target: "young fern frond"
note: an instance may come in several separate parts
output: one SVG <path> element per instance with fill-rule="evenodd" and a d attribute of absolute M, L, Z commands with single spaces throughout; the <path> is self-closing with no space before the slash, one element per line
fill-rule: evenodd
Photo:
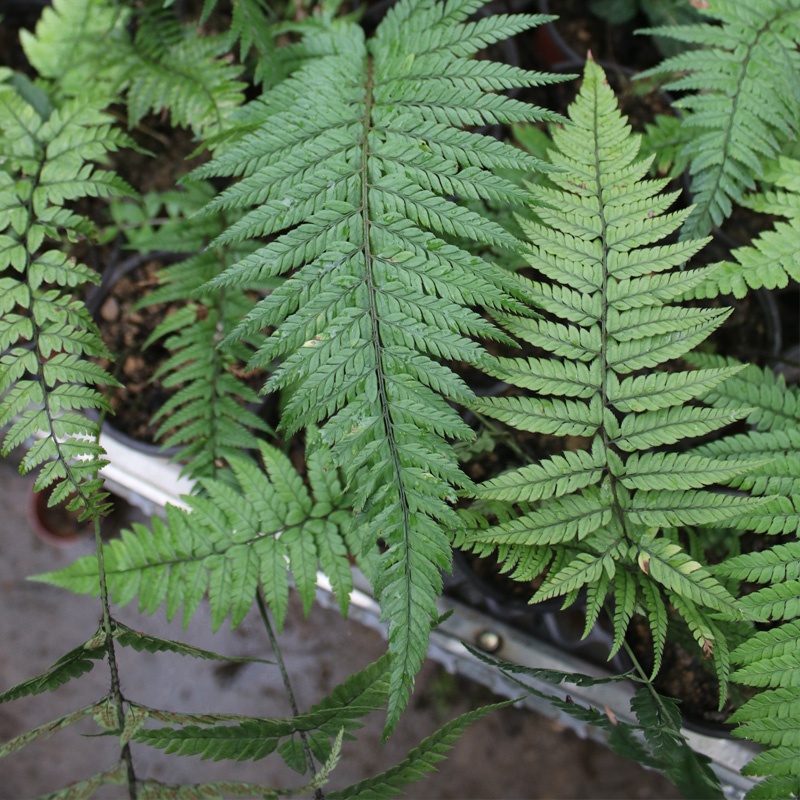
<path fill-rule="evenodd" d="M 800 80 L 800 4 L 795 0 L 758 0 L 745 6 L 735 0 L 711 0 L 698 11 L 711 20 L 707 23 L 651 29 L 645 32 L 700 46 L 666 59 L 640 76 L 679 74 L 665 85 L 668 90 L 690 92 L 673 103 L 685 114 L 680 127 L 691 135 L 682 155 L 690 159 L 691 189 L 695 207 L 684 225 L 681 236 L 688 238 L 704 235 L 730 215 L 733 203 L 741 203 L 745 190 L 753 188 L 756 179 L 762 177 L 765 164 L 778 156 L 783 145 L 796 137 L 800 115 L 800 95 L 796 89 Z"/>
<path fill-rule="evenodd" d="M 7 84 L 0 84 L 0 132 L 4 136 L 6 164 L 0 173 L 0 266 L 6 273 L 0 280 L 0 391 L 5 393 L 0 402 L 0 426 L 10 425 L 2 449 L 4 455 L 33 437 L 40 437 L 29 448 L 20 468 L 23 473 L 39 468 L 35 486 L 38 491 L 52 485 L 51 503 L 56 504 L 71 496 L 70 506 L 88 516 L 104 509 L 97 472 L 103 464 L 97 426 L 80 412 L 89 408 L 108 408 L 96 386 L 114 384 L 113 378 L 84 358 L 108 354 L 85 307 L 71 295 L 83 283 L 99 281 L 95 273 L 57 249 L 65 239 L 75 240 L 92 232 L 89 220 L 65 207 L 65 203 L 79 198 L 130 194 L 134 191 L 114 174 L 95 165 L 108 152 L 129 144 L 128 138 L 113 127 L 111 118 L 94 107 L 90 98 L 66 101 L 45 119 Z"/>
<path fill-rule="evenodd" d="M 510 146 L 460 129 L 469 125 L 547 118 L 548 113 L 493 92 L 507 86 L 540 84 L 545 76 L 464 57 L 521 28 L 515 17 L 500 17 L 490 25 L 461 23 L 484 3 L 479 0 L 403 0 L 391 9 L 369 42 L 357 26 L 343 23 L 305 38 L 306 47 L 320 54 L 251 108 L 259 127 L 243 138 L 219 145 L 214 161 L 196 170 L 198 176 L 242 176 L 207 206 L 208 213 L 240 208 L 245 215 L 214 242 L 217 247 L 267 236 L 277 237 L 210 283 L 216 289 L 287 274 L 286 283 L 256 305 L 230 338 L 273 329 L 249 364 L 273 370 L 266 389 L 287 391 L 282 427 L 288 432 L 328 420 L 321 433 L 357 487 L 355 499 L 363 546 L 370 550 L 380 538 L 387 546 L 370 578 L 389 626 L 393 676 L 387 731 L 395 725 L 425 653 L 443 570 L 450 565 L 450 546 L 445 529 L 460 525 L 450 504 L 455 488 L 469 485 L 447 440 L 471 438 L 472 433 L 446 401 L 466 402 L 473 396 L 462 380 L 439 362 L 456 360 L 479 366 L 487 359 L 473 337 L 508 338 L 477 311 L 524 311 L 519 279 L 450 243 L 454 236 L 514 251 L 521 244 L 500 226 L 446 199 L 454 193 L 467 197 L 518 197 L 515 185 L 491 175 L 487 168 L 512 164 L 535 168 L 538 164 Z M 523 28 L 539 19 L 525 17 Z"/>
<path fill-rule="evenodd" d="M 259 444 L 266 474 L 248 459 L 230 457 L 237 487 L 211 478 L 199 480 L 205 494 L 185 498 L 191 511 L 168 505 L 166 522 L 153 517 L 151 531 L 139 523 L 104 548 L 105 572 L 114 603 L 124 606 L 138 596 L 139 610 L 152 614 L 163 605 L 170 620 L 183 605 L 183 623 L 186 627 L 208 590 L 214 631 L 230 614 L 232 628 L 238 625 L 250 609 L 260 585 L 280 630 L 286 617 L 289 594 L 289 569 L 307 614 L 316 592 L 318 566 L 326 573 L 343 613 L 347 610 L 352 582 L 346 538 L 350 515 L 345 509 L 347 501 L 335 469 L 318 441 L 310 446 L 307 457 L 313 498 L 285 455 L 264 443 Z M 88 556 L 59 571 L 35 578 L 80 593 L 97 594 L 98 560 Z"/>
<path fill-rule="evenodd" d="M 149 236 L 137 236 L 136 245 L 143 250 L 164 250 L 196 254 L 159 272 L 159 287 L 141 301 L 141 305 L 183 303 L 188 298 L 197 298 L 164 319 L 149 338 L 145 346 L 163 338 L 165 347 L 173 354 L 153 375 L 166 387 L 179 386 L 179 390 L 163 404 L 153 418 L 154 423 L 161 422 L 157 435 L 164 438 L 164 447 L 181 447 L 173 459 L 185 462 L 185 472 L 195 477 L 220 477 L 228 457 L 246 458 L 246 450 L 258 448 L 254 431 L 270 432 L 269 426 L 245 404 L 257 404 L 259 395 L 235 372 L 252 357 L 253 348 L 246 342 L 221 342 L 251 306 L 240 288 L 218 289 L 200 293 L 199 289 L 232 264 L 247 256 L 256 247 L 250 243 L 206 249 L 209 242 L 221 233 L 225 218 L 191 216 L 215 194 L 208 183 L 188 183 L 185 190 L 165 194 L 160 199 L 174 217 Z M 279 281 L 272 281 L 270 285 L 249 287 L 260 289 L 276 287 Z"/>
<path fill-rule="evenodd" d="M 522 430 L 568 437 L 592 437 L 587 449 L 565 452 L 502 474 L 478 487 L 478 498 L 524 505 L 524 513 L 488 528 L 476 527 L 466 539 L 485 545 L 506 546 L 546 576 L 531 602 L 564 595 L 570 603 L 582 587 L 590 588 L 591 614 L 596 615 L 608 595 L 614 599 L 615 651 L 620 647 L 634 609 L 646 615 L 654 634 L 656 670 L 666 636 L 666 598 L 681 614 L 706 652 L 716 652 L 721 682 L 727 678 L 726 645 L 713 615 L 740 616 L 736 601 L 722 584 L 674 541 L 670 532 L 682 526 L 719 525 L 748 509 L 750 499 L 715 493 L 706 487 L 746 469 L 724 461 L 671 450 L 665 446 L 706 433 L 747 414 L 747 410 L 723 412 L 686 403 L 739 370 L 724 365 L 695 372 L 650 373 L 652 368 L 684 354 L 723 322 L 728 311 L 681 308 L 668 302 L 703 279 L 708 269 L 675 270 L 703 246 L 703 240 L 664 245 L 657 242 L 681 225 L 689 212 L 665 213 L 675 195 L 661 193 L 667 180 L 644 180 L 652 159 L 638 157 L 639 142 L 620 113 L 600 67 L 588 61 L 580 94 L 569 110 L 573 125 L 553 131 L 552 163 L 564 170 L 549 176 L 556 188 L 530 187 L 541 204 L 538 222 L 520 221 L 532 243 L 526 260 L 548 280 L 531 284 L 530 292 L 545 314 L 539 319 L 506 319 L 508 331 L 553 355 L 541 358 L 500 359 L 492 373 L 514 385 L 531 390 L 535 396 L 481 398 L 472 402 L 475 410 Z M 540 547 L 553 558 L 532 558 Z M 536 576 L 524 570 L 525 580 Z"/>

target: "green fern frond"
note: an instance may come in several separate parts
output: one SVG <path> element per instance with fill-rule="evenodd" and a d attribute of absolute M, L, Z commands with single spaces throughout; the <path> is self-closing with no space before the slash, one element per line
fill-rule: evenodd
<path fill-rule="evenodd" d="M 128 39 L 125 29 L 131 13 L 119 4 L 109 3 L 105 0 L 55 0 L 43 9 L 34 34 L 25 30 L 20 31 L 20 42 L 29 61 L 39 75 L 57 82 L 56 92 L 66 97 L 76 97 L 84 94 L 90 85 L 94 93 L 105 94 L 110 101 L 123 74 L 123 68 L 119 57 L 121 48 L 126 48 Z"/>
<path fill-rule="evenodd" d="M 111 118 L 97 109 L 89 97 L 65 101 L 44 119 L 7 84 L 0 84 L 0 131 L 5 137 L 8 168 L 0 173 L 0 207 L 4 212 L 0 221 L 0 266 L 7 274 L 1 279 L 4 296 L 0 306 L 0 341 L 5 352 L 0 358 L 0 387 L 5 393 L 0 404 L 0 426 L 11 425 L 5 436 L 3 454 L 38 436 L 21 465 L 22 473 L 38 468 L 36 490 L 53 485 L 51 505 L 70 498 L 70 506 L 84 514 L 101 513 L 104 507 L 97 472 L 103 465 L 103 452 L 97 443 L 98 426 L 79 413 L 86 408 L 107 409 L 107 404 L 95 385 L 116 383 L 108 374 L 84 361 L 85 356 L 109 355 L 84 305 L 71 297 L 76 286 L 99 280 L 94 272 L 60 252 L 61 242 L 93 233 L 89 220 L 64 208 L 64 202 L 85 197 L 133 194 L 132 189 L 112 173 L 97 166 L 108 152 L 130 144 L 130 139 L 113 127 Z"/>
<path fill-rule="evenodd" d="M 552 163 L 564 171 L 550 174 L 551 187 L 530 186 L 540 205 L 537 222 L 519 221 L 532 242 L 527 261 L 551 282 L 533 283 L 532 298 L 546 313 L 536 318 L 500 318 L 510 332 L 552 354 L 552 358 L 500 359 L 491 372 L 511 384 L 534 391 L 533 396 L 478 399 L 472 405 L 480 412 L 522 430 L 562 436 L 590 436 L 593 442 L 584 450 L 564 452 L 505 473 L 478 488 L 477 497 L 523 505 L 523 514 L 490 527 L 470 529 L 465 541 L 478 547 L 504 547 L 503 558 L 521 560 L 529 549 L 547 548 L 545 578 L 531 602 L 564 595 L 568 603 L 585 586 L 595 616 L 609 594 L 615 599 L 613 652 L 620 648 L 634 610 L 645 611 L 653 632 L 656 670 L 666 638 L 666 595 L 676 605 L 697 637 L 719 656 L 715 663 L 724 686 L 729 668 L 725 638 L 712 613 L 742 619 L 737 602 L 719 580 L 673 541 L 669 533 L 677 527 L 742 525 L 768 501 L 713 492 L 709 487 L 743 474 L 750 465 L 717 457 L 656 449 L 708 433 L 749 414 L 750 408 L 703 408 L 693 401 L 742 368 L 725 363 L 694 372 L 654 373 L 650 369 L 684 354 L 723 322 L 728 312 L 679 307 L 668 303 L 680 297 L 687 273 L 676 270 L 704 244 L 693 240 L 666 246 L 658 242 L 680 226 L 689 212 L 666 213 L 674 195 L 660 193 L 667 181 L 645 179 L 651 160 L 638 157 L 639 143 L 620 114 L 600 67 L 588 62 L 581 91 L 569 112 L 574 125 L 553 131 Z"/>
<path fill-rule="evenodd" d="M 35 35 L 22 31 L 21 40 L 28 58 L 41 75 L 58 79 L 58 92 L 65 97 L 80 97 L 90 84 L 96 96 L 106 98 L 101 107 L 117 100 L 121 91 L 126 93 L 130 126 L 136 126 L 147 113 L 168 110 L 175 125 L 189 127 L 199 135 L 223 131 L 226 118 L 242 104 L 244 84 L 239 80 L 241 68 L 228 60 L 233 40 L 230 34 L 203 37 L 192 26 L 181 24 L 170 10 L 150 4 L 137 13 L 106 0 L 58 0 L 51 9 L 46 9 L 37 25 Z M 254 10 L 257 0 L 248 0 L 247 9 Z M 239 10 L 238 19 L 246 12 Z"/>
<path fill-rule="evenodd" d="M 731 253 L 735 261 L 720 262 L 711 280 L 703 283 L 692 292 L 695 297 L 710 297 L 722 293 L 742 297 L 750 290 L 762 288 L 772 289 L 787 287 L 789 280 L 800 281 L 800 265 L 797 259 L 797 253 L 800 248 L 800 192 L 794 182 L 794 176 L 800 168 L 800 161 L 782 156 L 777 159 L 775 187 L 787 187 L 783 190 L 769 190 L 756 195 L 747 195 L 740 201 L 745 207 L 786 218 L 788 221 L 776 221 L 773 228 L 763 232 L 753 239 L 752 244 L 737 248 Z"/>
<path fill-rule="evenodd" d="M 183 726 L 179 728 L 164 728 L 141 730 L 136 735 L 136 740 L 179 755 L 195 755 L 216 760 L 231 758 L 241 760 L 262 758 L 296 740 L 287 738 L 298 732 L 313 733 L 315 753 L 325 763 L 335 756 L 336 742 L 354 738 L 350 732 L 363 727 L 362 718 L 386 705 L 389 686 L 389 658 L 385 656 L 364 669 L 351 675 L 327 696 L 308 711 L 290 718 L 259 718 L 228 715 L 179 714 L 151 709 L 144 709 L 151 718 Z M 302 775 L 305 771 L 304 763 L 298 770 Z"/>
<path fill-rule="evenodd" d="M 779 798 L 800 796 L 800 731 L 797 724 L 797 687 L 800 683 L 800 660 L 797 655 L 797 643 L 800 636 L 800 623 L 793 621 L 769 630 L 760 631 L 737 647 L 731 656 L 739 668 L 731 675 L 734 680 L 752 687 L 770 687 L 755 695 L 734 713 L 730 721 L 738 724 L 733 735 L 751 739 L 770 748 L 760 754 L 742 769 L 743 775 L 770 776 L 748 792 L 747 798 Z M 778 585 L 774 588 L 796 585 L 796 581 Z"/>
<path fill-rule="evenodd" d="M 330 800 L 346 800 L 350 798 L 361 798 L 372 800 L 388 800 L 396 797 L 408 786 L 424 777 L 425 773 L 435 770 L 437 764 L 444 760 L 448 752 L 467 726 L 496 710 L 510 706 L 515 700 L 508 700 L 463 714 L 445 725 L 441 729 L 422 741 L 419 746 L 411 750 L 400 764 L 374 777 L 352 785 L 342 790 L 325 793 Z"/>
<path fill-rule="evenodd" d="M 350 525 L 350 513 L 343 510 L 346 501 L 343 489 L 338 495 L 330 493 L 317 505 L 285 455 L 263 443 L 259 447 L 267 475 L 249 460 L 230 458 L 236 480 L 234 487 L 215 479 L 200 479 L 205 495 L 185 498 L 191 511 L 168 505 L 166 524 L 158 518 L 152 519 L 152 532 L 138 523 L 104 548 L 105 572 L 113 601 L 122 606 L 138 596 L 140 610 L 151 614 L 164 604 L 170 620 L 183 605 L 183 622 L 186 627 L 208 589 L 214 631 L 230 613 L 232 628 L 239 624 L 250 608 L 260 584 L 280 630 L 288 607 L 289 578 L 287 559 L 307 613 L 315 595 L 318 563 L 325 570 L 343 612 L 347 609 L 352 582 L 342 530 Z M 34 578 L 78 593 L 98 594 L 98 567 L 96 558 L 87 555 L 64 569 Z"/>
<path fill-rule="evenodd" d="M 258 448 L 254 431 L 269 432 L 271 428 L 251 409 L 260 398 L 237 373 L 253 354 L 247 342 L 220 343 L 248 310 L 250 304 L 242 290 L 229 288 L 200 293 L 201 287 L 229 266 L 250 254 L 256 248 L 247 244 L 216 249 L 204 249 L 221 231 L 225 221 L 217 217 L 191 216 L 215 194 L 208 183 L 186 183 L 185 191 L 170 192 L 155 200 L 149 200 L 156 213 L 163 203 L 171 218 L 154 233 L 136 236 L 136 245 L 142 250 L 163 250 L 198 253 L 162 270 L 158 275 L 159 286 L 139 303 L 147 306 L 185 303 L 187 298 L 198 298 L 163 319 L 146 342 L 145 347 L 162 338 L 171 355 L 153 375 L 166 387 L 177 387 L 178 391 L 163 404 L 153 418 L 154 423 L 161 423 L 157 433 L 165 447 L 180 447 L 173 460 L 185 462 L 184 472 L 196 477 L 218 477 L 229 457 L 245 457 L 246 451 Z M 251 285 L 250 289 L 265 290 L 278 284 L 274 281 L 266 285 Z"/>
<path fill-rule="evenodd" d="M 39 694 L 48 691 L 53 691 L 66 682 L 90 671 L 94 668 L 95 662 L 104 658 L 106 654 L 105 637 L 104 631 L 100 627 L 90 640 L 70 651 L 60 658 L 43 674 L 26 680 L 4 691 L 0 696 L 0 703 L 7 702 L 27 696 Z"/>
<path fill-rule="evenodd" d="M 666 59 L 656 67 L 641 73 L 641 77 L 679 74 L 665 85 L 668 90 L 690 92 L 673 103 L 684 115 L 680 125 L 688 141 L 681 153 L 691 161 L 692 193 L 696 205 L 684 226 L 681 236 L 688 238 L 704 235 L 730 215 L 733 203 L 741 203 L 745 191 L 754 187 L 755 180 L 763 175 L 765 163 L 779 155 L 782 145 L 796 136 L 798 113 L 797 81 L 800 76 L 800 56 L 796 50 L 800 39 L 800 9 L 793 0 L 759 0 L 743 15 L 736 0 L 712 0 L 699 12 L 710 20 L 706 23 L 650 29 L 647 33 L 701 46 Z"/>
<path fill-rule="evenodd" d="M 244 216 L 216 240 L 215 246 L 277 235 L 210 284 L 219 287 L 288 274 L 283 287 L 257 303 L 233 337 L 274 329 L 249 364 L 274 370 L 266 389 L 283 389 L 289 394 L 282 425 L 288 432 L 329 419 L 321 432 L 354 484 L 362 539 L 369 550 L 380 537 L 388 547 L 370 578 L 389 626 L 394 675 L 387 731 L 395 725 L 427 646 L 429 620 L 436 617 L 434 601 L 451 556 L 446 530 L 459 524 L 448 502 L 454 487 L 469 486 L 446 439 L 472 436 L 443 398 L 464 401 L 472 396 L 464 383 L 436 361 L 457 360 L 480 366 L 488 361 L 472 337 L 506 338 L 482 318 L 481 309 L 522 312 L 523 281 L 450 243 L 456 238 L 516 252 L 522 245 L 498 224 L 447 199 L 450 194 L 522 202 L 526 198 L 488 169 L 533 163 L 508 146 L 460 129 L 477 124 L 548 118 L 551 114 L 493 92 L 509 85 L 537 85 L 550 78 L 465 57 L 491 39 L 503 38 L 541 20 L 537 16 L 493 18 L 492 23 L 462 23 L 481 3 L 404 0 L 389 12 L 369 42 L 355 25 L 335 22 L 330 31 L 308 33 L 303 42 L 321 53 L 252 107 L 253 132 L 217 147 L 215 159 L 194 173 L 200 177 L 241 176 L 241 180 L 221 193 L 206 210 L 238 209 Z"/>
<path fill-rule="evenodd" d="M 719 780 L 711 768 L 709 758 L 694 751 L 689 745 L 682 731 L 681 716 L 676 700 L 658 694 L 643 674 L 637 677 L 647 685 L 640 687 L 631 699 L 631 709 L 637 720 L 637 725 L 622 720 L 605 710 L 580 705 L 569 698 L 565 700 L 535 688 L 513 676 L 520 675 L 557 685 L 566 681 L 577 686 L 591 686 L 630 678 L 630 675 L 594 677 L 565 673 L 555 670 L 532 668 L 496 659 L 472 648 L 467 648 L 477 658 L 496 667 L 510 680 L 528 693 L 547 700 L 564 713 L 603 730 L 607 735 L 608 746 L 616 753 L 626 759 L 660 770 L 688 797 L 721 799 L 723 795 Z"/>
<path fill-rule="evenodd" d="M 241 68 L 225 59 L 231 48 L 231 35 L 201 36 L 189 26 L 181 24 L 169 10 L 150 6 L 139 15 L 137 34 L 123 55 L 124 73 L 130 126 L 134 126 L 150 111 L 159 112 L 163 108 L 169 110 L 174 124 L 191 128 L 199 135 L 218 132 L 224 127 L 227 115 L 242 104 L 244 86 L 239 80 Z"/>

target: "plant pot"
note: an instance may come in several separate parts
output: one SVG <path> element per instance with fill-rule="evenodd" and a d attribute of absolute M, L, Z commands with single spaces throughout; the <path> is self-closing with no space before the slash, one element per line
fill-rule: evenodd
<path fill-rule="evenodd" d="M 92 532 L 92 524 L 90 520 L 78 521 L 79 513 L 67 510 L 64 504 L 48 505 L 53 491 L 52 486 L 40 491 L 32 493 L 29 503 L 31 524 L 35 533 L 50 544 L 58 546 L 68 546 L 88 537 Z"/>

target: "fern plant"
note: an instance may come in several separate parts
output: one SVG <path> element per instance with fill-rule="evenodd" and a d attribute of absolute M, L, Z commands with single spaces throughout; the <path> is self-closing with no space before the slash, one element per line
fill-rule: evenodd
<path fill-rule="evenodd" d="M 677 534 L 681 526 L 712 525 L 739 520 L 752 501 L 706 488 L 744 470 L 743 465 L 681 452 L 670 446 L 717 429 L 747 413 L 743 410 L 705 408 L 687 403 L 738 371 L 727 366 L 695 371 L 655 372 L 652 368 L 683 355 L 722 323 L 728 311 L 682 308 L 670 302 L 704 279 L 708 269 L 676 270 L 703 246 L 703 239 L 658 245 L 659 241 L 680 227 L 691 210 L 665 213 L 676 195 L 660 193 L 667 180 L 644 180 L 652 158 L 638 159 L 639 140 L 619 112 L 601 69 L 589 60 L 579 96 L 570 109 L 571 126 L 553 131 L 552 163 L 563 170 L 549 176 L 556 188 L 530 187 L 541 206 L 538 223 L 521 222 L 532 243 L 526 258 L 542 277 L 528 288 L 543 315 L 529 319 L 503 318 L 507 330 L 547 354 L 543 357 L 498 359 L 495 376 L 536 395 L 477 399 L 472 406 L 480 412 L 526 432 L 588 438 L 586 449 L 572 450 L 507 472 L 479 486 L 478 498 L 523 506 L 524 513 L 490 527 L 477 526 L 464 540 L 482 548 L 503 547 L 502 556 L 513 564 L 512 577 L 523 581 L 545 576 L 531 602 L 564 595 L 566 606 L 586 587 L 588 633 L 610 595 L 614 603 L 614 653 L 621 647 L 633 613 L 638 609 L 647 616 L 653 635 L 657 673 L 667 633 L 667 603 L 676 608 L 707 655 L 713 653 L 724 696 L 729 669 L 728 646 L 718 618 L 741 618 L 743 611 L 724 585 L 682 548 Z"/>
<path fill-rule="evenodd" d="M 725 321 L 728 311 L 679 306 L 680 299 L 782 284 L 793 276 L 795 163 L 780 154 L 796 131 L 797 0 L 759 0 L 752 8 L 718 0 L 703 11 L 713 22 L 653 31 L 697 47 L 666 61 L 651 74 L 682 73 L 673 83 L 684 117 L 660 123 L 646 138 L 657 159 L 644 157 L 597 65 L 590 61 L 569 119 L 506 95 L 508 89 L 536 90 L 557 78 L 474 57 L 488 46 L 550 18 L 531 14 L 481 16 L 484 0 L 399 0 L 369 38 L 351 16 L 335 19 L 336 0 L 306 18 L 253 0 L 232 0 L 229 28 L 209 16 L 229 6 L 205 0 L 196 23 L 184 24 L 169 1 L 56 0 L 21 42 L 36 80 L 5 69 L 0 75 L 0 264 L 1 423 L 10 423 L 6 451 L 36 436 L 22 467 L 43 467 L 36 487 L 55 484 L 54 503 L 67 498 L 96 522 L 97 553 L 39 580 L 100 598 L 104 619 L 96 634 L 40 675 L 2 693 L 0 702 L 56 689 L 108 657 L 112 684 L 107 697 L 0 746 L 0 756 L 89 717 L 120 742 L 120 761 L 63 792 L 87 797 L 103 782 L 127 786 L 130 797 L 321 794 L 342 746 L 371 710 L 385 709 L 387 734 L 395 727 L 424 656 L 452 543 L 498 554 L 514 578 L 543 581 L 534 599 L 586 596 L 588 629 L 610 607 L 617 652 L 637 612 L 649 620 L 655 651 L 653 676 L 638 670 L 634 728 L 593 709 L 559 707 L 607 730 L 612 747 L 665 772 L 688 794 L 719 796 L 707 762 L 686 746 L 674 703 L 651 688 L 672 621 L 680 617 L 702 653 L 713 657 L 724 701 L 728 681 L 773 686 L 738 711 L 739 732 L 773 747 L 747 769 L 772 776 L 751 796 L 783 796 L 797 789 L 792 647 L 796 639 L 797 543 L 787 541 L 710 566 L 696 545 L 706 527 L 724 531 L 734 553 L 745 532 L 789 537 L 798 531 L 796 395 L 766 370 L 689 352 Z M 171 219 L 156 232 L 131 236 L 133 247 L 196 253 L 164 271 L 149 302 L 182 306 L 153 333 L 172 353 L 159 375 L 179 390 L 157 418 L 197 485 L 184 504 L 102 546 L 98 523 L 107 501 L 96 475 L 103 462 L 96 426 L 75 412 L 106 405 L 96 386 L 113 381 L 85 360 L 103 348 L 76 292 L 96 275 L 69 258 L 70 244 L 93 235 L 84 199 L 136 194 L 103 165 L 108 153 L 134 143 L 111 122 L 123 118 L 135 129 L 151 112 L 190 130 L 213 156 L 176 190 L 144 206 L 167 205 Z M 282 671 L 278 639 L 293 582 L 307 612 L 322 572 L 346 614 L 352 585 L 351 560 L 370 578 L 389 630 L 389 656 L 355 675 L 308 711 L 284 719 L 150 709 L 123 695 L 114 655 L 115 646 L 213 659 L 219 655 L 133 631 L 112 618 L 110 600 L 190 620 L 207 593 L 214 630 L 258 607 Z M 276 754 L 305 777 L 300 790 L 229 782 L 172 788 L 138 774 L 129 746 L 132 740 L 181 755 L 241 759 Z M 474 486 L 461 470 L 458 457 L 490 448 L 501 426 L 570 440 L 563 452 Z M 728 264 L 684 269 L 734 203 L 791 218 Z M 394 769 L 329 796 L 393 797 L 440 760 L 460 730 L 491 707 L 450 722 Z M 240 379 L 244 363 L 266 375 L 265 393 L 280 396 L 281 435 L 306 431 L 306 473 L 296 471 L 266 425 L 242 407 L 257 397 Z M 476 125 L 557 122 L 548 160 L 475 132 Z M 695 207 L 671 213 L 665 180 L 645 180 L 650 168 L 676 171 L 690 163 Z M 463 367 L 475 368 L 533 395 L 476 398 Z M 692 441 L 739 419 L 760 430 L 691 448 Z M 456 407 L 499 421 L 478 443 Z M 525 357 L 490 357 L 480 339 L 502 348 L 526 347 Z M 739 580 L 775 584 L 739 598 Z M 780 628 L 754 634 L 752 620 L 786 620 Z M 556 682 L 591 678 L 550 674 Z M 519 173 L 541 174 L 524 186 Z M 745 197 L 760 179 L 763 193 Z"/>
<path fill-rule="evenodd" d="M 154 373 L 153 380 L 160 380 L 164 388 L 179 387 L 154 415 L 153 422 L 161 424 L 157 433 L 166 448 L 179 447 L 172 460 L 185 462 L 184 472 L 196 477 L 216 477 L 226 475 L 225 464 L 230 456 L 246 457 L 247 451 L 257 449 L 258 441 L 253 432 L 268 433 L 271 429 L 254 410 L 260 402 L 256 391 L 247 383 L 241 369 L 252 354 L 252 346 L 237 341 L 220 348 L 220 343 L 250 307 L 243 290 L 223 290 L 201 293 L 201 288 L 229 265 L 250 254 L 255 247 L 206 249 L 210 241 L 220 234 L 222 225 L 216 217 L 192 217 L 215 193 L 208 183 L 188 184 L 186 190 L 166 193 L 147 205 L 157 211 L 163 205 L 169 212 L 169 220 L 154 232 L 139 232 L 135 239 L 137 249 L 194 254 L 159 272 L 159 287 L 140 301 L 137 307 L 176 304 L 183 305 L 159 324 L 145 343 L 145 348 L 161 339 L 171 355 Z M 252 285 L 250 291 L 267 291 L 279 283 L 273 280 L 271 285 Z"/>

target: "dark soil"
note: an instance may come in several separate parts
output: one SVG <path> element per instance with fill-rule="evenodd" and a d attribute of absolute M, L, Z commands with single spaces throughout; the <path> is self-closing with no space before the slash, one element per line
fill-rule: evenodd
<path fill-rule="evenodd" d="M 177 389 L 164 387 L 159 383 L 152 383 L 153 375 L 170 355 L 159 340 L 145 349 L 144 345 L 157 326 L 164 318 L 178 309 L 177 305 L 164 308 L 160 306 L 144 307 L 133 311 L 133 306 L 154 290 L 158 282 L 156 274 L 164 265 L 160 262 L 150 261 L 137 270 L 119 279 L 99 305 L 96 316 L 104 342 L 114 356 L 114 362 L 99 358 L 98 363 L 113 374 L 123 386 L 110 389 L 109 401 L 115 414 L 110 424 L 128 437 L 147 443 L 155 443 L 157 426 L 151 425 L 150 419 Z"/>

